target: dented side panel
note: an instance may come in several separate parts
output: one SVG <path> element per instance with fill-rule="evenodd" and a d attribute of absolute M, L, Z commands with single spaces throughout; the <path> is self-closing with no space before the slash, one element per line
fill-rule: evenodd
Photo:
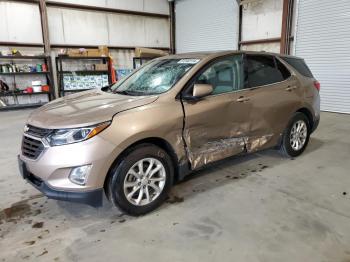
<path fill-rule="evenodd" d="M 215 161 L 244 152 L 245 148 L 244 136 L 247 134 L 250 125 L 249 118 L 251 108 L 251 104 L 236 101 L 241 95 L 248 95 L 248 91 L 240 91 L 240 92 L 209 96 L 197 102 L 189 102 L 183 101 L 185 117 L 184 136 L 188 158 L 191 164 L 191 168 L 194 169 Z"/>
<path fill-rule="evenodd" d="M 275 146 L 281 138 L 282 134 L 294 112 L 302 107 L 302 91 L 300 88 L 300 82 L 293 76 L 286 81 L 267 86 L 213 96 L 208 97 L 195 103 L 183 102 L 185 113 L 185 118 L 184 139 L 186 143 L 187 155 L 192 169 L 196 169 L 209 163 L 223 159 L 227 157 L 242 153 L 250 153 Z M 242 96 L 250 99 L 243 103 L 236 100 Z M 297 88 L 291 92 L 286 90 L 290 86 L 297 86 Z"/>
<path fill-rule="evenodd" d="M 188 152 L 189 160 L 193 169 L 203 166 L 209 163 L 217 161 L 230 156 L 238 154 L 244 152 L 245 148 L 245 143 L 243 138 L 229 138 L 225 139 L 220 139 L 222 140 L 208 142 L 198 148 L 194 148 L 190 149 L 188 147 Z"/>

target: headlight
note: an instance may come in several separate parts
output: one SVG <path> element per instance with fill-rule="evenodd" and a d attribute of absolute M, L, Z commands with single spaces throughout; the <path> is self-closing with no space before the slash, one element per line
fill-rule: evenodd
<path fill-rule="evenodd" d="M 62 129 L 54 130 L 46 139 L 51 146 L 56 146 L 69 144 L 83 141 L 93 137 L 105 129 L 109 126 L 111 122 L 106 122 L 92 126 L 82 128 L 66 129 Z"/>

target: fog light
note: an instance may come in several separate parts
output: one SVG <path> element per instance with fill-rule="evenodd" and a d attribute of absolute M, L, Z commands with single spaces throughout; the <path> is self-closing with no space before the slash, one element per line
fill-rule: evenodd
<path fill-rule="evenodd" d="M 85 166 L 81 166 L 73 168 L 70 173 L 69 177 L 70 181 L 76 184 L 81 185 L 85 185 L 89 172 L 91 168 L 91 165 L 83 165 Z"/>

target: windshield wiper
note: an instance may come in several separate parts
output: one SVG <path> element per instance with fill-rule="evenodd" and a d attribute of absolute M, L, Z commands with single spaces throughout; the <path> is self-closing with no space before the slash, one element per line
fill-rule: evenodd
<path fill-rule="evenodd" d="M 126 95 L 130 95 L 133 93 L 131 92 L 126 90 L 120 91 L 117 90 L 112 93 L 119 94 Z"/>
<path fill-rule="evenodd" d="M 119 91 L 117 90 L 113 93 L 118 94 L 126 95 L 135 96 L 141 96 L 146 94 L 144 92 L 140 92 L 134 91 L 125 90 Z"/>

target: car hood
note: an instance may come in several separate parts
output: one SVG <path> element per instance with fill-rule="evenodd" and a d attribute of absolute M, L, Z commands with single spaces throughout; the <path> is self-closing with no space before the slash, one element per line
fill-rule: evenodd
<path fill-rule="evenodd" d="M 100 90 L 93 90 L 91 91 L 85 91 L 55 100 L 43 106 L 32 112 L 28 119 L 27 123 L 39 127 L 51 129 L 64 128 L 70 128 L 87 126 L 111 120 L 115 114 L 130 109 L 149 104 L 157 100 L 158 96 L 128 96 L 104 92 Z"/>

